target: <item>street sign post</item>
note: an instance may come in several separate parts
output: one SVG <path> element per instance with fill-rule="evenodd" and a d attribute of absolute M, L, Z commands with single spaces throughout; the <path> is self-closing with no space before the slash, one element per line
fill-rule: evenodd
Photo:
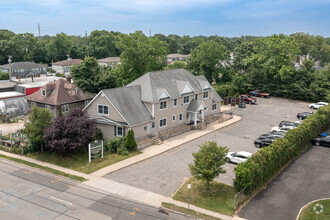
<path fill-rule="evenodd" d="M 90 143 L 89 146 L 89 162 L 90 164 L 92 158 L 93 159 L 100 157 L 104 158 L 103 157 L 103 140 L 97 140 L 95 141 Z"/>
<path fill-rule="evenodd" d="M 189 210 L 190 198 L 190 194 L 191 184 L 187 184 L 188 190 L 188 208 Z"/>

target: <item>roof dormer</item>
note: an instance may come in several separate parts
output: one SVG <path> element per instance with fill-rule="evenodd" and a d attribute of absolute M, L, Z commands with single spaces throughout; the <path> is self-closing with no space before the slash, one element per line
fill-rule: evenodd
<path fill-rule="evenodd" d="M 156 91 L 157 94 L 159 98 L 158 97 L 159 102 L 161 100 L 170 99 L 171 97 L 167 91 L 166 90 L 166 89 L 157 88 Z"/>
<path fill-rule="evenodd" d="M 183 81 L 177 81 L 177 85 L 180 93 L 180 96 L 182 96 L 193 93 L 196 93 L 192 87 L 189 82 Z"/>

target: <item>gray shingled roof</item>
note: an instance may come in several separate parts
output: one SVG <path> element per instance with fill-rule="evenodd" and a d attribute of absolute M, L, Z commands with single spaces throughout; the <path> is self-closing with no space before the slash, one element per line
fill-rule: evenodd
<path fill-rule="evenodd" d="M 39 68 L 45 68 L 48 66 L 44 65 L 31 62 L 14 62 L 16 63 L 12 63 L 11 66 L 12 69 L 22 69 Z M 7 69 L 9 69 L 9 64 L 4 64 L 6 65 L 1 65 L 0 68 Z"/>
<path fill-rule="evenodd" d="M 176 98 L 180 97 L 182 90 L 187 82 L 188 82 L 196 93 L 200 93 L 204 89 L 200 86 L 207 83 L 207 79 L 203 76 L 195 76 L 187 71 L 183 69 L 173 69 L 169 70 L 165 70 L 159 71 L 149 72 L 127 85 L 130 86 L 141 85 L 141 91 L 142 89 L 141 97 L 142 101 L 153 103 L 158 101 L 159 97 L 159 89 L 166 90 L 172 98 Z M 214 90 L 213 88 L 210 89 Z"/>
<path fill-rule="evenodd" d="M 187 111 L 193 112 L 197 112 L 199 107 L 200 107 L 200 106 L 202 102 L 202 100 L 200 100 L 192 99 L 191 102 L 190 101 L 188 108 L 187 106 Z"/>
<path fill-rule="evenodd" d="M 123 116 L 130 126 L 136 125 L 145 122 L 152 120 L 152 117 L 149 111 L 145 105 L 141 100 L 141 86 L 129 86 L 118 88 L 103 90 L 102 91 L 120 113 Z"/>

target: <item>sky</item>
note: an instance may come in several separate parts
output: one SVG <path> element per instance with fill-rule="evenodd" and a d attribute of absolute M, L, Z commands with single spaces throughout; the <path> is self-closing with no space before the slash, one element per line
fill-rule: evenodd
<path fill-rule="evenodd" d="M 69 0 L 0 0 L 0 29 L 7 29 L 17 33 L 33 33 L 38 36 L 38 24 L 40 24 L 41 35 L 54 35 L 61 32 L 72 35 L 84 35 L 86 30 L 88 34 L 94 30 L 118 31 L 124 33 L 131 33 L 141 29 L 146 35 L 159 33 L 167 35 L 171 34 L 196 36 L 201 35 L 207 36 L 214 35 L 229 37 L 238 37 L 243 35 L 264 36 L 283 33 L 288 35 L 293 33 L 300 32 L 330 37 L 330 0 L 207 0 Z"/>

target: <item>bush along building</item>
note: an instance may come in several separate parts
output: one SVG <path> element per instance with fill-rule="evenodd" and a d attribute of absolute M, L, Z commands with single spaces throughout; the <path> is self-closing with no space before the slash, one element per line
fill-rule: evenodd
<path fill-rule="evenodd" d="M 168 70 L 149 72 L 124 87 L 103 90 L 99 92 L 89 104 L 83 109 L 89 113 L 90 118 L 97 120 L 98 127 L 102 130 L 104 138 L 113 138 L 125 136 L 130 128 L 134 131 L 135 138 L 140 148 L 156 143 L 161 143 L 162 140 L 189 130 L 198 128 L 203 129 L 207 123 L 216 120 L 220 115 L 220 110 L 221 98 L 207 80 L 204 76 L 195 76 L 183 69 Z"/>

